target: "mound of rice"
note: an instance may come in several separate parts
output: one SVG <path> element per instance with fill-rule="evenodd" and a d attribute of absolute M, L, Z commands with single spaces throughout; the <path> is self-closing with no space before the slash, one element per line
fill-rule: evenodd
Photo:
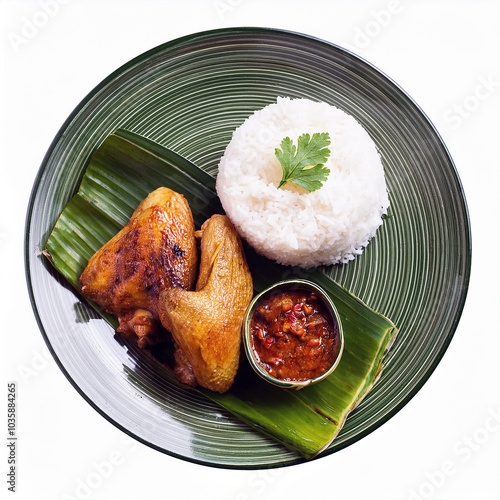
<path fill-rule="evenodd" d="M 257 111 L 235 130 L 219 166 L 216 188 L 224 209 L 241 235 L 260 253 L 282 264 L 299 266 L 307 268 L 324 264 L 346 263 L 362 252 L 380 225 L 389 205 L 383 167 L 375 145 L 369 135 L 353 117 L 330 105 L 305 99 L 278 98 L 277 102 Z M 319 190 L 310 193 L 289 182 L 281 188 L 277 188 L 282 176 L 282 168 L 274 153 L 284 137 L 289 136 L 297 145 L 297 137 L 306 132 L 312 134 L 318 132 L 329 132 L 331 141 L 329 159 L 324 165 L 331 170 L 328 179 Z"/>

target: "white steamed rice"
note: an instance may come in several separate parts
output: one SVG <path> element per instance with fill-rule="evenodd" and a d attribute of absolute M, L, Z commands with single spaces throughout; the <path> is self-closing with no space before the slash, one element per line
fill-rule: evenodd
<path fill-rule="evenodd" d="M 225 211 L 241 235 L 260 253 L 283 264 L 300 266 L 306 268 L 324 264 L 346 263 L 362 252 L 380 225 L 389 205 L 383 167 L 375 145 L 369 135 L 353 117 L 330 105 L 305 99 L 278 98 L 277 102 L 254 113 L 235 131 L 220 163 L 217 179 L 217 191 Z M 312 134 L 318 132 L 330 132 L 330 157 L 324 165 L 331 170 L 328 179 L 320 189 L 311 193 L 290 183 L 277 190 L 282 174 L 282 168 L 274 153 L 284 137 L 289 136 L 296 145 L 298 136 L 306 132 Z"/>

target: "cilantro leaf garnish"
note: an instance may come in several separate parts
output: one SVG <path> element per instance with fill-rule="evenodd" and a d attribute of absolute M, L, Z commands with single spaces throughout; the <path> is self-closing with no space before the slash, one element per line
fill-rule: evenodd
<path fill-rule="evenodd" d="M 282 178 L 278 186 L 279 189 L 289 181 L 311 192 L 320 188 L 326 180 L 330 171 L 324 164 L 330 155 L 330 151 L 327 147 L 330 143 L 330 138 L 329 133 L 315 133 L 311 136 L 307 132 L 298 137 L 297 148 L 289 137 L 285 137 L 282 141 L 279 148 L 275 148 L 275 154 L 281 164 L 283 172 Z"/>

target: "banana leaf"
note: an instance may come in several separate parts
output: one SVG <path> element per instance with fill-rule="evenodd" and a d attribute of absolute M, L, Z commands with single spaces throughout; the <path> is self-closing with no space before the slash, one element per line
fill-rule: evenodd
<path fill-rule="evenodd" d="M 224 395 L 201 389 L 196 390 L 254 428 L 307 458 L 314 456 L 327 447 L 339 433 L 347 417 L 367 394 L 381 374 L 384 357 L 395 338 L 397 329 L 391 321 L 374 311 L 320 270 L 304 271 L 279 265 L 257 254 L 245 245 L 246 256 L 252 273 L 256 293 L 282 278 L 298 276 L 312 280 L 324 288 L 330 295 L 337 307 L 343 326 L 345 345 L 343 356 L 335 372 L 322 382 L 298 391 L 289 391 L 274 387 L 261 380 L 242 362 L 234 386 Z M 78 278 L 92 255 L 127 223 L 133 211 L 147 194 L 160 186 L 165 186 L 183 194 L 188 201 L 197 227 L 213 214 L 224 213 L 216 194 L 214 178 L 181 156 L 145 138 L 124 130 L 118 130 L 105 139 L 90 160 L 78 191 L 63 211 L 48 239 L 43 253 L 60 273 L 78 290 L 79 286 Z M 117 325 L 116 318 L 99 311 L 113 326 Z"/>

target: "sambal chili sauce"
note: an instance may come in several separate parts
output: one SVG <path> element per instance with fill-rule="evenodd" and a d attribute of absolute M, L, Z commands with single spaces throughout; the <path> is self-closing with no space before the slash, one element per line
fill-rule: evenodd
<path fill-rule="evenodd" d="M 261 301 L 254 310 L 251 321 L 252 345 L 258 362 L 269 374 L 281 380 L 292 381 L 302 381 L 318 377 L 330 368 L 337 356 L 338 348 L 338 329 L 336 323 L 324 304 L 322 299 L 312 292 L 307 290 L 289 291 L 275 293 Z"/>

